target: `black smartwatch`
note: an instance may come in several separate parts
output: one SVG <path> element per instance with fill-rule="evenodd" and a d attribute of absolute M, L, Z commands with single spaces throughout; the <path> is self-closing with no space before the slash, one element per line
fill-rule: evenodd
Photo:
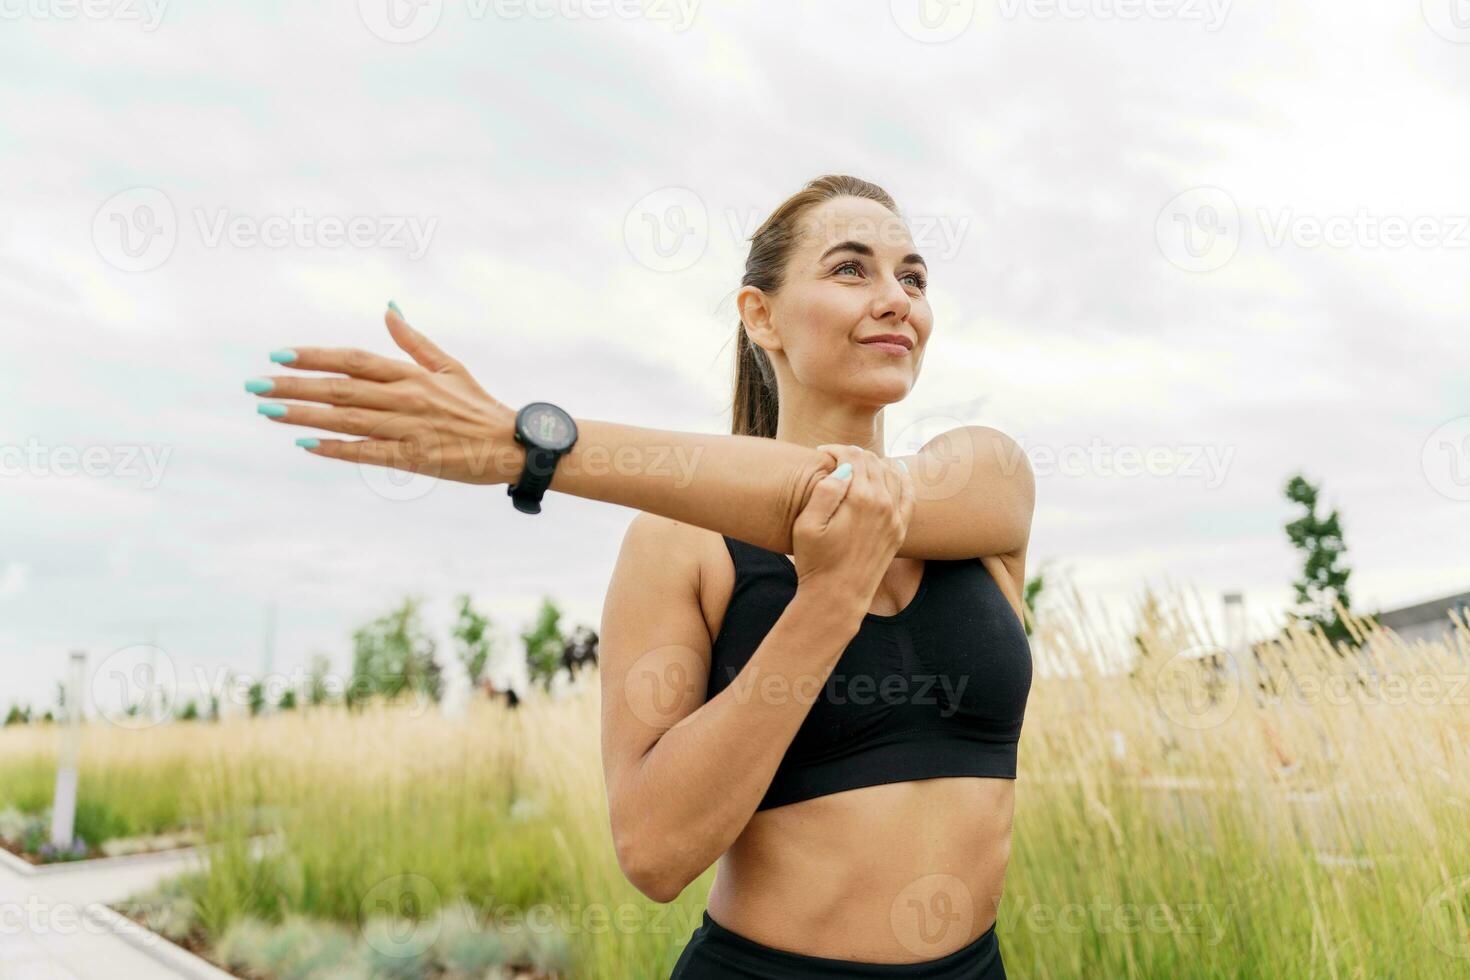
<path fill-rule="evenodd" d="M 526 448 L 526 461 L 519 480 L 508 487 L 507 492 L 517 510 L 529 514 L 538 514 L 541 510 L 540 502 L 550 483 L 559 458 L 573 447 L 578 437 L 576 425 L 570 415 L 557 406 L 546 402 L 532 402 L 520 409 L 516 416 L 514 439 Z"/>

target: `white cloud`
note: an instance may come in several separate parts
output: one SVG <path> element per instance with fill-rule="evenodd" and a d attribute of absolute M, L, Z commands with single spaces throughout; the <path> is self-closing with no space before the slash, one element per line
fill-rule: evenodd
<path fill-rule="evenodd" d="M 26 589 L 29 577 L 30 569 L 28 565 L 10 560 L 0 567 L 0 601 L 13 599 L 21 595 Z"/>
<path fill-rule="evenodd" d="M 161 483 L 24 474 L 4 481 L 5 594 L 8 677 L 44 698 L 72 645 L 103 651 L 156 636 L 179 660 L 255 665 L 259 611 L 272 598 L 281 607 L 278 664 L 345 649 L 350 629 L 407 593 L 474 592 L 512 635 L 545 592 L 594 625 L 628 511 L 568 497 L 530 524 L 511 512 L 500 488 L 441 487 L 418 501 L 384 501 L 354 471 L 296 451 L 289 431 L 255 416 L 242 379 L 273 371 L 265 352 L 288 343 L 347 344 L 393 354 L 380 315 L 390 297 L 507 401 L 562 400 L 587 416 L 678 429 L 725 432 L 735 290 L 746 252 L 736 228 L 821 172 L 852 172 L 886 185 L 906 213 L 969 221 L 958 251 L 932 259 L 937 326 L 920 385 L 889 414 L 888 433 L 955 406 L 1033 446 L 1195 444 L 1234 449 L 1225 481 L 1214 489 L 1180 478 L 1048 477 L 1039 482 L 1031 561 L 1058 558 L 1102 598 L 1125 599 L 1156 576 L 1248 592 L 1256 615 L 1283 602 L 1295 558 L 1284 545 L 1282 483 L 1303 466 L 1341 502 L 1364 602 L 1391 604 L 1470 585 L 1454 576 L 1470 539 L 1462 505 L 1433 491 L 1418 461 L 1429 432 L 1465 413 L 1458 342 L 1470 305 L 1464 250 L 1271 247 L 1256 213 L 1469 214 L 1470 131 L 1445 122 L 1463 117 L 1470 74 L 1460 48 L 1429 31 L 1415 3 L 1343 15 L 1331 0 L 1300 0 L 1255 8 L 1233 4 L 1220 31 L 1179 22 L 982 17 L 952 42 L 925 45 L 904 35 L 883 5 L 784 4 L 779 27 L 753 6 L 702 4 L 687 32 L 644 21 L 472 20 L 455 4 L 428 38 L 388 45 L 365 30 L 353 5 L 172 5 L 155 32 L 124 24 L 8 21 L 0 43 L 0 115 L 7 194 L 0 230 L 1 446 L 153 445 L 171 450 Z M 386 248 L 208 247 L 191 215 L 226 210 L 256 223 L 297 210 L 335 217 L 409 215 L 438 222 L 421 259 Z M 1154 225 L 1166 201 L 1203 184 L 1227 189 L 1246 219 L 1236 257 L 1213 273 L 1184 272 L 1159 253 Z M 135 185 L 161 188 L 179 212 L 178 245 L 161 268 L 131 274 L 108 265 L 91 237 L 95 212 L 112 194 Z M 668 186 L 692 189 L 710 213 L 708 248 L 690 268 L 665 273 L 640 266 L 623 242 L 624 220 L 637 200 Z"/>

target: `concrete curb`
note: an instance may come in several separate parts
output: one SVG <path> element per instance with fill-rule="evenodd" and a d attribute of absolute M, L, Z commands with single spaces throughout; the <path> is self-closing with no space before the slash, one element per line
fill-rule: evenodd
<path fill-rule="evenodd" d="M 205 861 L 213 845 L 206 844 L 164 850 L 75 861 L 65 861 L 35 866 L 0 847 L 0 866 L 22 876 L 43 876 L 75 874 L 135 865 L 159 864 L 164 865 L 173 863 L 184 864 L 194 860 Z M 251 838 L 251 855 L 259 859 L 267 847 L 282 840 L 278 834 L 264 834 Z"/>
<path fill-rule="evenodd" d="M 34 865 L 17 857 L 7 850 L 0 848 L 0 865 L 22 876 L 45 876 L 119 867 L 137 864 L 184 862 L 207 851 L 203 845 L 165 850 L 75 861 L 64 861 L 41 865 Z"/>
<path fill-rule="evenodd" d="M 154 932 L 100 903 L 89 903 L 83 912 L 87 917 L 141 952 L 153 958 L 175 975 L 193 980 L 239 980 L 234 975 L 226 972 L 171 941 L 159 933 Z"/>

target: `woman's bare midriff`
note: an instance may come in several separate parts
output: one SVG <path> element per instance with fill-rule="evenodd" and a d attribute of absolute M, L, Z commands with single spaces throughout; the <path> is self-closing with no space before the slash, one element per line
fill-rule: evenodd
<path fill-rule="evenodd" d="M 764 945 L 806 955 L 881 963 L 910 963 L 939 958 L 971 943 L 995 922 L 1009 856 L 1015 781 L 969 777 L 949 777 L 865 787 L 758 812 L 719 862 L 708 904 L 709 914 L 724 927 Z"/>
<path fill-rule="evenodd" d="M 940 958 L 973 942 L 995 923 L 1010 853 L 1015 780 L 995 778 L 945 777 L 863 787 L 757 812 L 719 861 L 707 911 L 720 925 L 763 945 L 804 955 L 878 963 L 913 963 Z M 711 535 L 714 544 L 702 554 L 701 601 L 713 637 L 717 634 L 733 588 L 733 568 L 720 535 Z M 918 584 L 916 571 L 894 590 L 908 596 Z"/>

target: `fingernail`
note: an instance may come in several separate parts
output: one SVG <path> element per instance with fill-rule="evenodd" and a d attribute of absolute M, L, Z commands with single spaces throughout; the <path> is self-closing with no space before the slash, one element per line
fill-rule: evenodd
<path fill-rule="evenodd" d="M 906 473 L 909 472 L 909 468 L 905 462 L 901 459 L 896 461 L 898 466 L 900 466 Z"/>
<path fill-rule="evenodd" d="M 402 319 L 406 319 L 394 300 L 389 300 L 388 303 L 389 308 Z"/>
<path fill-rule="evenodd" d="M 261 394 L 269 392 L 274 386 L 273 380 L 260 378 L 250 378 L 244 384 L 245 390 L 250 393 Z"/>
<path fill-rule="evenodd" d="M 286 406 L 274 403 L 264 403 L 257 406 L 258 413 L 273 418 L 285 416 L 286 412 Z"/>
<path fill-rule="evenodd" d="M 845 480 L 851 478 L 852 472 L 852 466 L 849 462 L 844 462 L 835 468 L 831 475 L 836 478 Z"/>
<path fill-rule="evenodd" d="M 293 362 L 297 357 L 295 350 L 285 349 L 272 351 L 269 356 L 271 361 L 277 363 L 288 363 Z"/>
<path fill-rule="evenodd" d="M 318 448 L 320 444 L 319 440 L 315 438 L 303 437 L 295 440 L 295 445 L 305 449 L 311 449 Z"/>

